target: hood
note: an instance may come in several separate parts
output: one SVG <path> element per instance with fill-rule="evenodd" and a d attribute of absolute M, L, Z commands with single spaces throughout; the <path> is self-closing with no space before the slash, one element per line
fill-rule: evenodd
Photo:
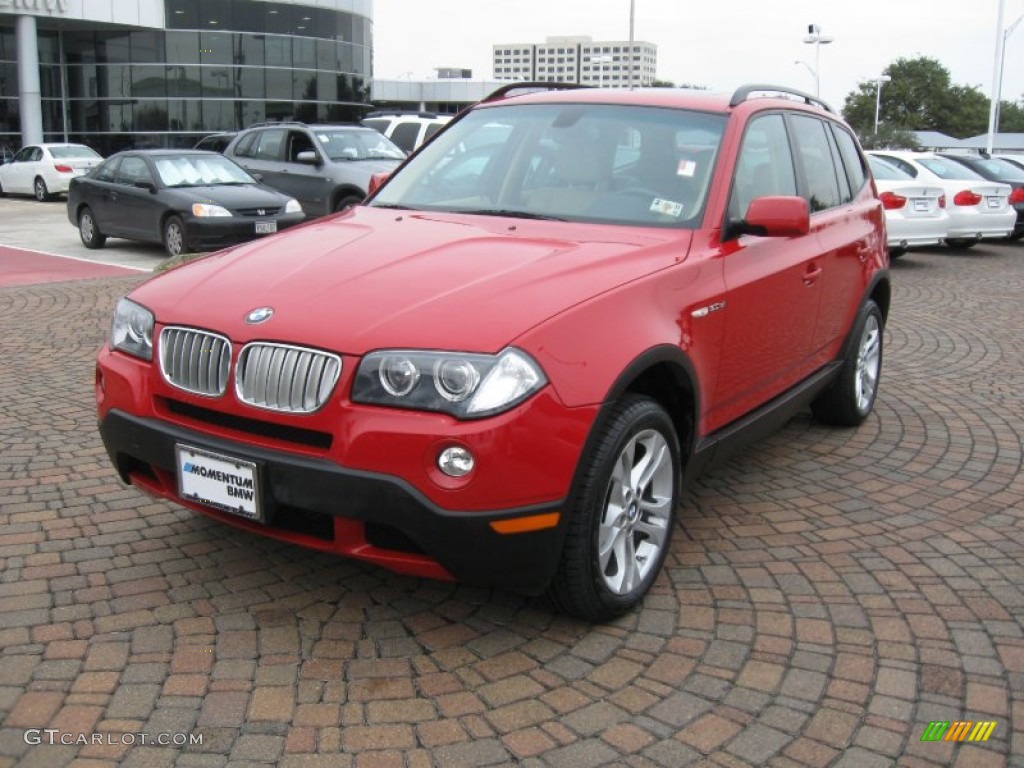
<path fill-rule="evenodd" d="M 341 181 L 351 181 L 355 178 L 365 179 L 361 186 L 366 186 L 371 176 L 378 173 L 390 173 L 404 161 L 396 159 L 372 158 L 360 160 L 345 160 L 331 161 L 336 170 L 331 173 Z"/>
<path fill-rule="evenodd" d="M 342 215 L 316 220 L 277 236 L 260 240 L 196 261 L 152 279 L 134 290 L 131 297 L 155 313 L 158 323 L 187 325 L 222 332 L 237 342 L 259 339 L 303 344 L 355 355 L 381 348 L 399 347 L 496 352 L 532 327 L 578 303 L 685 259 L 692 237 L 691 231 L 624 228 L 606 225 L 530 221 L 471 215 L 407 213 L 359 206 Z M 273 317 L 257 326 L 242 321 L 252 309 L 267 306 L 274 309 Z"/>

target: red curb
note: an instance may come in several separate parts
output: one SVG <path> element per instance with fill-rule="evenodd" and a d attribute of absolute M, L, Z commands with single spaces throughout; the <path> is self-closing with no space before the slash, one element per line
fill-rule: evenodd
<path fill-rule="evenodd" d="M 0 288 L 14 286 L 123 276 L 140 274 L 138 270 L 68 257 L 64 257 L 40 252 L 0 245 Z"/>

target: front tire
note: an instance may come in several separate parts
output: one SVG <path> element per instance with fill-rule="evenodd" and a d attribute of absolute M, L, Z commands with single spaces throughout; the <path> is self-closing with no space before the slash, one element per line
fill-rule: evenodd
<path fill-rule="evenodd" d="M 570 520 L 561 562 L 547 594 L 558 608 L 587 621 L 602 622 L 617 617 L 639 604 L 658 576 L 669 548 L 678 500 L 681 464 L 678 440 L 672 419 L 656 401 L 644 396 L 626 395 L 613 409 L 584 462 L 582 482 L 569 512 Z"/>
<path fill-rule="evenodd" d="M 83 244 L 86 248 L 93 249 L 97 249 L 102 248 L 107 238 L 100 231 L 94 217 L 93 213 L 89 207 L 84 207 L 79 215 L 78 221 L 80 237 Z"/>
<path fill-rule="evenodd" d="M 944 243 L 953 248 L 964 250 L 971 248 L 977 244 L 979 240 L 966 238 L 947 238 Z"/>
<path fill-rule="evenodd" d="M 164 223 L 163 230 L 163 242 L 165 251 L 169 257 L 175 257 L 180 255 L 186 251 L 187 242 L 185 229 L 181 218 L 175 215 L 168 217 Z"/>
<path fill-rule="evenodd" d="M 363 199 L 362 197 L 355 195 L 344 195 L 336 203 L 334 207 L 334 212 L 339 212 L 344 211 L 361 203 Z"/>
<path fill-rule="evenodd" d="M 35 199 L 39 202 L 46 202 L 51 198 L 45 180 L 41 177 L 36 177 L 33 184 L 33 191 Z"/>
<path fill-rule="evenodd" d="M 883 352 L 883 334 L 884 324 L 880 310 L 874 301 L 868 300 L 859 313 L 851 335 L 852 340 L 838 378 L 832 386 L 820 394 L 811 404 L 813 414 L 822 423 L 840 426 L 859 426 L 871 412 L 877 395 Z"/>

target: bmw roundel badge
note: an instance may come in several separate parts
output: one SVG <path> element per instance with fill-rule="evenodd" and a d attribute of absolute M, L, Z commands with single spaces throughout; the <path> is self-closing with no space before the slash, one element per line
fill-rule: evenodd
<path fill-rule="evenodd" d="M 260 307 L 250 311 L 244 318 L 244 322 L 248 324 L 258 324 L 266 321 L 275 313 L 272 307 Z"/>

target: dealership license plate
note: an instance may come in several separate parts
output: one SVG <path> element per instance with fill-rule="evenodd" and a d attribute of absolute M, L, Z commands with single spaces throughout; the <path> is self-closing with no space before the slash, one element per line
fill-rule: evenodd
<path fill-rule="evenodd" d="M 997 197 L 988 197 L 988 207 L 993 208 L 1001 208 L 1001 198 Z"/>
<path fill-rule="evenodd" d="M 277 225 L 276 221 L 255 221 L 255 232 L 258 234 L 264 234 L 275 233 L 277 230 Z"/>
<path fill-rule="evenodd" d="M 926 212 L 930 210 L 929 201 L 925 200 L 914 200 L 914 210 L 920 212 Z"/>
<path fill-rule="evenodd" d="M 179 490 L 184 499 L 202 504 L 252 520 L 263 521 L 258 479 L 258 468 L 255 463 L 177 443 L 176 450 Z"/>

